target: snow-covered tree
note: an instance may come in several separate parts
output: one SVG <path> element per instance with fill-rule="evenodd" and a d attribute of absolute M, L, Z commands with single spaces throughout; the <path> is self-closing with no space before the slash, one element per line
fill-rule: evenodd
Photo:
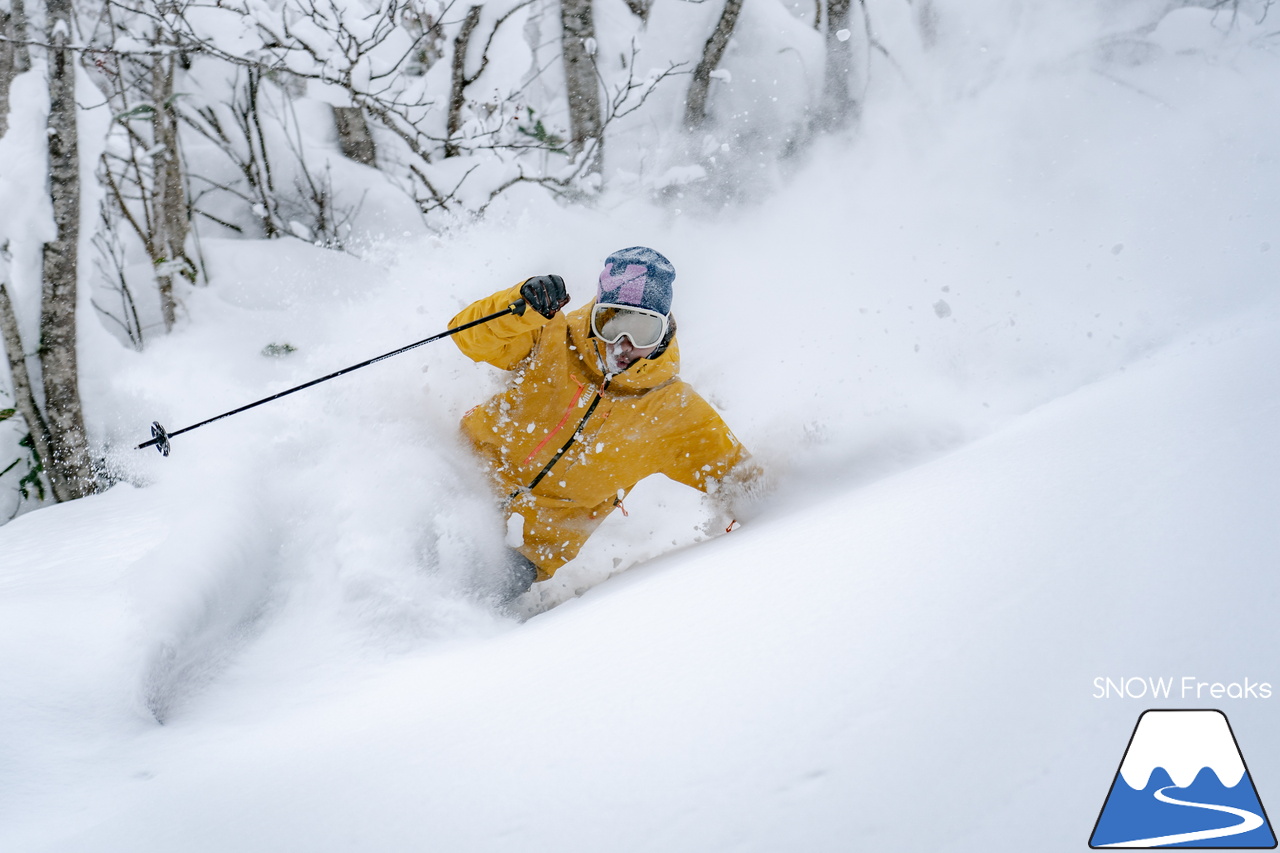
<path fill-rule="evenodd" d="M 82 412 L 77 365 L 77 303 L 81 193 L 76 91 L 76 53 L 72 48 L 73 14 L 70 0 L 49 0 L 47 8 L 48 77 L 50 102 L 48 124 L 49 188 L 56 236 L 43 246 L 43 282 L 39 347 L 48 452 L 43 462 L 58 500 L 81 497 L 97 489 Z"/>
<path fill-rule="evenodd" d="M 8 127 L 11 85 L 15 76 L 30 69 L 30 57 L 27 43 L 27 30 L 25 9 L 23 0 L 0 0 L 0 136 L 4 135 Z"/>

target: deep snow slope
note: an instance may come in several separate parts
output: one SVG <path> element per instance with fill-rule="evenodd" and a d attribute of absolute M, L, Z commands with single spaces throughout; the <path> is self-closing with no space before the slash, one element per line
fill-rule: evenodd
<path fill-rule="evenodd" d="M 877 14 L 877 33 L 901 64 L 881 68 L 857 139 L 828 140 L 792 162 L 751 166 L 780 184 L 759 203 L 717 210 L 714 192 L 659 208 L 617 192 L 588 210 L 514 198 L 483 223 L 434 237 L 385 235 L 352 257 L 294 242 L 205 241 L 211 284 L 185 293 L 183 323 L 136 354 L 90 320 L 82 323 L 86 413 L 122 484 L 90 500 L 33 511 L 0 528 L 0 850 L 1082 850 L 1135 719 L 1145 707 L 1222 707 L 1229 715 L 1265 805 L 1280 796 L 1275 619 L 1280 245 L 1280 76 L 1272 25 L 1249 18 L 1230 30 L 1206 8 L 1182 8 L 1141 29 L 1143 3 L 1106 4 L 1119 19 L 1100 25 L 1083 4 L 939 0 L 938 43 L 911 53 L 912 23 Z M 498 387 L 503 377 L 438 344 L 176 439 L 172 458 L 132 450 L 154 418 L 174 429 L 437 332 L 463 304 L 535 273 L 560 272 L 581 305 L 611 249 L 652 244 L 675 261 L 684 375 L 709 397 L 776 479 L 778 489 L 729 536 L 717 536 L 696 493 L 646 481 L 529 608 L 547 610 L 522 624 L 492 611 L 479 593 L 501 546 L 501 520 L 455 429 L 460 415 Z M 1098 677 L 1272 684 L 1273 698 L 1094 698 Z M 37 280 L 15 254 L 14 299 L 30 309 Z"/>
<path fill-rule="evenodd" d="M 126 490 L 24 517 L 5 529 L 6 553 L 20 555 L 52 527 L 102 530 L 92 548 L 69 543 L 51 568 L 6 574 L 6 649 L 29 637 L 31 672 L 7 671 L 7 752 L 0 847 L 37 850 L 849 850 L 1082 850 L 1143 701 L 1093 698 L 1095 677 L 1145 675 L 1280 682 L 1275 671 L 1279 486 L 1280 314 L 1272 306 L 1198 332 L 1108 378 L 1051 403 L 958 451 L 818 504 L 768 513 L 733 534 L 644 564 L 525 624 L 394 656 L 304 647 L 305 626 L 278 614 L 221 674 L 162 726 L 124 706 L 120 682 L 139 676 L 137 656 L 162 626 L 129 624 L 119 606 L 155 598 L 149 566 L 164 549 L 162 508 L 149 491 Z M 1280 732 L 1273 698 L 1161 702 L 1163 706 L 1224 707 L 1235 726 L 1265 805 L 1280 789 Z"/>

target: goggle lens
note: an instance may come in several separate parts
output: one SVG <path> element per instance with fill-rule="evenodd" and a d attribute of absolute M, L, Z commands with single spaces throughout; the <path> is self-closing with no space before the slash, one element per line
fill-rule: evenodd
<path fill-rule="evenodd" d="M 641 349 L 657 346 L 665 335 L 667 326 L 667 317 L 648 310 L 607 304 L 597 304 L 593 309 L 591 318 L 594 333 L 605 342 L 611 344 L 618 342 L 623 336 L 628 337 L 634 347 Z"/>

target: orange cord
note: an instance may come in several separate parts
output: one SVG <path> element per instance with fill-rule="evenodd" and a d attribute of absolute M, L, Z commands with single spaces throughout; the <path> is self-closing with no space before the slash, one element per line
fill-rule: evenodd
<path fill-rule="evenodd" d="M 585 385 L 574 376 L 574 380 L 578 387 L 574 396 L 561 419 L 554 429 L 540 442 L 537 445 L 524 460 L 523 464 L 528 465 L 531 461 L 559 431 L 565 424 L 574 408 L 578 403 L 581 398 Z"/>

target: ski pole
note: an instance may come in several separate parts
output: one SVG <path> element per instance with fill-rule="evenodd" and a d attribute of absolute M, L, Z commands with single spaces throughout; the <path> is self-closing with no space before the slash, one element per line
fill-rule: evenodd
<path fill-rule="evenodd" d="M 170 440 L 179 435 L 270 402 L 291 394 L 390 358 L 419 347 L 474 327 L 511 314 L 522 316 L 526 307 L 524 299 L 517 299 L 513 304 L 503 310 L 461 325 L 430 337 L 302 384 L 178 430 L 169 433 L 157 420 L 151 426 L 152 439 L 138 445 L 136 449 L 156 446 L 161 455 L 167 457 L 170 453 Z"/>

